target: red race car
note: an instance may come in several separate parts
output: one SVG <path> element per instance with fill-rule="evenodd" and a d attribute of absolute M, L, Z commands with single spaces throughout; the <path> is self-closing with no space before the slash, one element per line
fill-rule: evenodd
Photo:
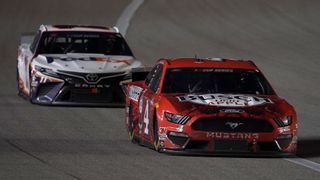
<path fill-rule="evenodd" d="M 124 82 L 123 86 L 126 96 L 126 125 L 131 141 L 151 147 L 161 152 L 206 153 L 238 153 L 255 154 L 266 153 L 295 154 L 297 146 L 297 117 L 294 108 L 286 101 L 278 96 L 258 68 L 252 61 L 211 58 L 204 59 L 192 58 L 179 58 L 175 59 L 160 59 L 143 81 Z"/>

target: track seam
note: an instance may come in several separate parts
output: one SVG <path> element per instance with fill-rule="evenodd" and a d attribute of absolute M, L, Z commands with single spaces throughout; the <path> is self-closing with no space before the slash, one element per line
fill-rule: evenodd
<path fill-rule="evenodd" d="M 285 158 L 284 160 L 288 161 L 295 164 L 306 167 L 307 168 L 311 169 L 315 171 L 320 172 L 320 164 L 317 163 L 304 158 L 302 158 L 295 156 L 297 157 L 291 158 Z"/>
<path fill-rule="evenodd" d="M 77 180 L 82 180 L 81 178 L 67 172 L 57 168 L 58 167 L 55 167 L 49 163 L 35 155 L 25 150 L 16 144 L 7 139 L 4 139 L 5 143 L 6 142 L 13 147 L 23 153 L 39 161 L 49 167 L 61 172 L 65 175 L 69 176 Z"/>
<path fill-rule="evenodd" d="M 130 24 L 130 22 L 135 13 L 142 4 L 143 4 L 144 0 L 132 0 L 132 2 L 127 6 L 118 19 L 116 25 L 117 28 L 118 26 L 120 33 L 124 36 L 125 36 L 128 28 Z"/>

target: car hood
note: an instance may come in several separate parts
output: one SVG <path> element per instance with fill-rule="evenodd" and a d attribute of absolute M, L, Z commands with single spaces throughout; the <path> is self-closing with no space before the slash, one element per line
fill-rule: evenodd
<path fill-rule="evenodd" d="M 275 95 L 266 96 L 256 95 L 230 94 L 170 94 L 162 97 L 162 100 L 165 101 L 168 108 L 177 111 L 173 113 L 189 114 L 190 115 L 202 113 L 203 114 L 213 114 L 222 112 L 225 113 L 245 113 L 253 115 L 260 115 L 271 114 L 276 116 L 284 114 L 288 110 L 289 104 L 284 100 Z"/>
<path fill-rule="evenodd" d="M 54 71 L 68 71 L 75 72 L 92 73 L 96 73 L 128 72 L 133 68 L 141 66 L 141 62 L 137 60 L 132 56 L 116 56 L 112 55 L 92 54 L 86 54 L 71 53 L 67 54 L 41 54 L 34 58 L 32 64 L 35 65 L 46 68 L 50 68 Z"/>

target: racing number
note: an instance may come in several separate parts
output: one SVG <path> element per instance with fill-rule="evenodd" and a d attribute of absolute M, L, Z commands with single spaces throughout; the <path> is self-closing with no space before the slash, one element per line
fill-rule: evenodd
<path fill-rule="evenodd" d="M 146 103 L 144 115 L 144 121 L 145 125 L 144 132 L 147 136 L 149 133 L 149 127 L 148 129 L 149 125 L 149 104 L 147 100 Z"/>

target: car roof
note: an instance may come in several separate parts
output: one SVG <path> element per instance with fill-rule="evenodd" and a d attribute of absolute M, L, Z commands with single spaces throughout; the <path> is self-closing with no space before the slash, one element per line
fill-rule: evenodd
<path fill-rule="evenodd" d="M 159 62 L 161 63 L 165 63 L 167 64 L 167 68 L 196 68 L 194 67 L 203 68 L 229 68 L 250 69 L 258 69 L 257 67 L 252 61 L 248 60 L 225 59 L 223 59 L 225 58 L 174 58 L 170 59 L 160 59 Z"/>
<path fill-rule="evenodd" d="M 110 27 L 100 26 L 82 25 L 41 25 L 39 29 L 41 30 L 39 31 L 45 32 L 43 31 L 49 32 L 66 31 L 77 31 L 94 32 L 104 32 L 115 33 L 119 33 L 119 31 L 117 27 Z"/>

